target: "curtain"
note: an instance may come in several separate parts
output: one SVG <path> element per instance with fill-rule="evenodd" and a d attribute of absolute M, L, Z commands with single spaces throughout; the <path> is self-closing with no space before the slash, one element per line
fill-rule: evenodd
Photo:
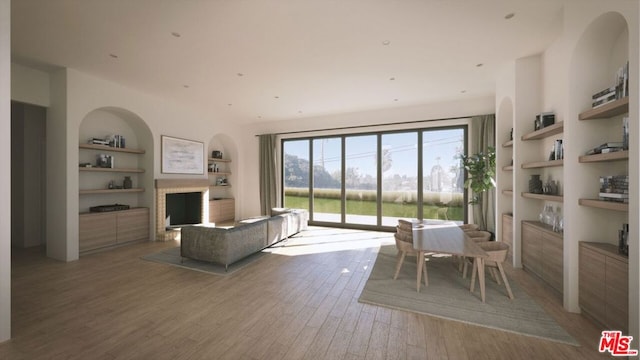
<path fill-rule="evenodd" d="M 474 154 L 481 151 L 486 152 L 489 147 L 495 148 L 495 114 L 476 116 L 471 118 L 471 129 L 472 141 L 470 154 Z M 482 206 L 479 210 L 478 207 L 474 207 L 473 217 L 474 223 L 482 226 L 483 221 L 487 231 L 495 233 L 496 222 L 495 209 L 496 195 L 495 188 L 494 188 L 482 194 Z"/>
<path fill-rule="evenodd" d="M 270 134 L 263 135 L 259 135 L 259 173 L 260 197 L 261 215 L 269 215 L 271 208 L 278 206 L 278 183 L 276 155 L 276 135 Z"/>

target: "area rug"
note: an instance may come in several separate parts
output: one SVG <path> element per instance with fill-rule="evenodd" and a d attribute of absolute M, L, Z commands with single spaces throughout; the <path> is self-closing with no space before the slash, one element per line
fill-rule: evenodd
<path fill-rule="evenodd" d="M 507 297 L 505 287 L 493 281 L 487 270 L 486 279 L 486 303 L 481 302 L 478 283 L 474 293 L 469 292 L 470 280 L 470 271 L 464 280 L 450 257 L 430 257 L 427 263 L 429 287 L 423 285 L 420 294 L 416 290 L 416 270 L 415 257 L 406 258 L 397 280 L 392 279 L 395 269 L 397 251 L 395 245 L 387 245 L 380 248 L 375 264 L 359 298 L 360 302 L 392 308 L 481 326 L 579 346 L 578 342 L 561 327 L 530 297 L 510 278 L 510 283 L 515 299 L 511 300 Z"/>
<path fill-rule="evenodd" d="M 180 255 L 180 247 L 173 247 L 162 251 L 143 256 L 142 259 L 155 262 L 167 264 L 187 269 L 218 275 L 229 275 L 237 271 L 258 260 L 266 254 L 262 252 L 255 253 L 228 266 L 228 269 L 225 270 L 225 266 L 217 264 L 184 258 L 184 260 Z"/>

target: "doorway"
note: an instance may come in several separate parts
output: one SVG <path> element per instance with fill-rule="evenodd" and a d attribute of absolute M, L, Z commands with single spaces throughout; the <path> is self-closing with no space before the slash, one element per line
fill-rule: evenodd
<path fill-rule="evenodd" d="M 46 169 L 45 160 L 46 138 L 46 108 L 18 102 L 11 102 L 11 217 L 12 221 L 11 232 L 11 242 L 12 246 L 25 248 L 45 245 L 46 209 Z"/>

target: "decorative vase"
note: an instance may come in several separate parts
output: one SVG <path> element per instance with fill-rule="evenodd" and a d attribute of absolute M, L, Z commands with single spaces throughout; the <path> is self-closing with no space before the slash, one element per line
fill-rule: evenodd
<path fill-rule="evenodd" d="M 540 175 L 531 175 L 531 179 L 529 181 L 529 191 L 530 193 L 541 194 L 543 193 L 543 189 L 542 182 L 540 179 Z"/>
<path fill-rule="evenodd" d="M 126 189 L 131 189 L 132 187 L 132 181 L 130 176 L 125 176 L 123 183 L 123 188 Z"/>

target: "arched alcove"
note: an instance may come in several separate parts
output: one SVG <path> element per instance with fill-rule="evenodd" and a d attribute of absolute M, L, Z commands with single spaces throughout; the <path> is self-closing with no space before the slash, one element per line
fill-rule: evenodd
<path fill-rule="evenodd" d="M 240 168 L 238 165 L 238 148 L 234 139 L 226 134 L 221 133 L 213 136 L 209 142 L 208 149 L 209 165 L 215 164 L 218 170 L 226 175 L 220 176 L 215 174 L 209 173 L 209 181 L 210 185 L 209 192 L 209 196 L 210 200 L 229 199 L 233 199 L 235 219 L 237 217 L 238 211 L 236 199 L 240 196 L 241 189 L 239 185 L 240 174 L 237 172 Z M 225 162 L 216 162 L 211 159 L 214 158 L 213 151 L 217 151 Z M 217 182 L 221 179 L 225 179 L 223 186 Z"/>
<path fill-rule="evenodd" d="M 564 175 L 564 254 L 564 307 L 572 311 L 591 311 L 584 308 L 585 300 L 581 298 L 581 275 L 585 266 L 593 267 L 593 261 L 580 261 L 580 242 L 594 242 L 617 247 L 618 230 L 629 221 L 628 211 L 621 210 L 625 205 L 614 205 L 610 203 L 598 202 L 600 190 L 600 176 L 628 174 L 629 160 L 608 161 L 604 159 L 582 158 L 590 150 L 604 143 L 622 141 L 622 118 L 628 115 L 628 105 L 621 105 L 625 100 L 610 104 L 616 111 L 604 114 L 592 106 L 594 94 L 616 85 L 616 74 L 629 61 L 629 26 L 623 15 L 616 12 L 607 12 L 593 19 L 586 27 L 578 39 L 569 59 L 568 68 L 569 89 L 564 132 L 565 151 L 563 171 Z M 596 286 L 607 286 L 604 282 L 595 281 Z M 630 195 L 637 197 L 637 189 Z"/>
<path fill-rule="evenodd" d="M 136 114 L 126 109 L 114 107 L 104 107 L 93 110 L 85 115 L 80 124 L 78 136 L 81 145 L 78 158 L 80 167 L 78 186 L 79 186 L 79 213 L 88 213 L 93 206 L 120 204 L 127 205 L 131 208 L 149 208 L 149 219 L 153 219 L 154 200 L 153 193 L 153 170 L 154 158 L 152 133 L 143 119 Z M 103 148 L 91 146 L 92 139 L 113 139 L 115 134 L 125 139 L 122 148 L 107 147 Z M 102 155 L 108 155 L 113 162 L 112 168 L 98 168 L 98 158 Z M 125 189 L 124 183 L 125 177 L 129 177 L 132 181 L 131 189 Z M 148 221 L 149 234 L 153 234 L 151 220 Z M 81 223 L 81 237 L 83 236 Z"/>

